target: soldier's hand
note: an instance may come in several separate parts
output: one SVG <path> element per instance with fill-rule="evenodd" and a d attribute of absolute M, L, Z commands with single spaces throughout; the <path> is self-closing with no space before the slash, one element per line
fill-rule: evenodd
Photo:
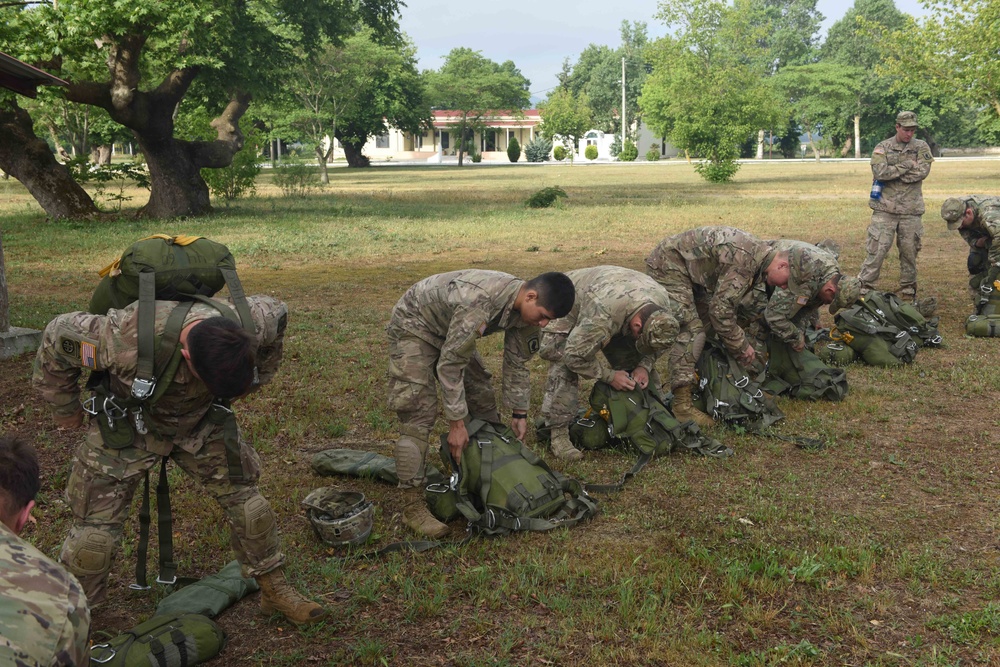
<path fill-rule="evenodd" d="M 756 352 L 752 345 L 748 344 L 744 351 L 738 356 L 737 360 L 742 366 L 747 367 L 754 363 L 756 359 Z"/>
<path fill-rule="evenodd" d="M 802 352 L 805 348 L 805 343 L 804 336 L 791 345 L 792 349 L 796 352 Z"/>
<path fill-rule="evenodd" d="M 631 390 L 635 388 L 636 383 L 630 375 L 625 371 L 620 370 L 614 372 L 614 377 L 611 383 L 612 388 L 620 391 L 625 390 Z"/>
<path fill-rule="evenodd" d="M 456 464 L 460 462 L 461 455 L 468 443 L 469 437 L 464 421 L 461 420 L 451 421 L 447 440 L 451 455 Z"/>
<path fill-rule="evenodd" d="M 904 160 L 899 163 L 899 167 L 907 171 L 914 169 L 916 167 L 916 163 L 912 160 Z"/>
<path fill-rule="evenodd" d="M 631 375 L 636 384 L 639 388 L 644 389 L 648 386 L 649 380 L 648 372 L 645 368 L 641 367 L 634 368 Z"/>
<path fill-rule="evenodd" d="M 54 415 L 53 418 L 57 426 L 57 427 L 67 429 L 77 429 L 82 427 L 84 422 L 84 411 L 81 409 L 71 415 Z"/>
<path fill-rule="evenodd" d="M 513 418 L 511 424 L 511 428 L 518 440 L 523 442 L 527 434 L 527 418 Z"/>

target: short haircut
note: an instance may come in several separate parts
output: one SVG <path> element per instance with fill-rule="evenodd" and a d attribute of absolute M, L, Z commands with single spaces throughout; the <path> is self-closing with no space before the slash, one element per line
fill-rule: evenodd
<path fill-rule="evenodd" d="M 546 272 L 526 282 L 525 287 L 538 292 L 538 305 L 548 311 L 555 318 L 565 317 L 571 310 L 575 301 L 575 289 L 571 279 L 563 273 L 557 272 Z"/>
<path fill-rule="evenodd" d="M 34 447 L 26 441 L 3 435 L 0 439 L 0 517 L 6 518 L 22 509 L 35 499 L 40 487 L 38 458 Z"/>
<path fill-rule="evenodd" d="M 652 303 L 647 303 L 638 310 L 636 314 L 638 314 L 640 318 L 640 323 L 644 325 L 652 314 L 661 310 L 664 308 Z"/>
<path fill-rule="evenodd" d="M 251 337 L 239 324 L 222 316 L 218 316 L 201 321 L 189 331 L 186 344 L 194 370 L 214 396 L 224 399 L 231 399 L 247 393 L 253 384 L 256 355 Z"/>

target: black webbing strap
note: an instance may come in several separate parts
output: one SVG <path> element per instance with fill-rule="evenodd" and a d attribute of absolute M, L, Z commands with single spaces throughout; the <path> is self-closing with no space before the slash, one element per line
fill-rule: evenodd
<path fill-rule="evenodd" d="M 154 381 L 155 337 L 154 325 L 156 297 L 155 272 L 149 271 L 139 272 L 138 326 L 137 339 L 137 347 L 138 355 L 135 379 L 151 383 Z"/>
<path fill-rule="evenodd" d="M 135 583 L 129 586 L 134 590 L 148 590 L 146 566 L 148 547 L 150 519 L 149 486 L 149 470 L 144 473 L 142 500 L 139 513 L 140 529 L 137 551 L 137 556 L 135 574 Z"/>
<path fill-rule="evenodd" d="M 157 583 L 170 584 L 175 582 L 177 565 L 172 560 L 172 522 L 167 475 L 167 464 L 168 458 L 163 456 L 156 490 L 157 498 L 159 553 L 160 568 Z M 140 529 L 136 566 L 136 582 L 129 587 L 136 590 L 149 590 L 147 579 L 147 561 L 151 514 L 149 495 L 149 470 L 144 475 L 142 500 L 139 513 Z"/>
<path fill-rule="evenodd" d="M 584 484 L 584 488 L 587 493 L 614 493 L 623 490 L 627 482 L 640 472 L 653 458 L 653 454 L 649 453 L 641 453 L 632 468 L 623 474 L 622 478 L 617 483 L 601 484 Z"/>
<path fill-rule="evenodd" d="M 232 298 L 243 327 L 251 335 L 255 335 L 255 327 L 242 285 L 235 270 L 224 268 L 219 268 L 224 278 L 231 297 Z"/>

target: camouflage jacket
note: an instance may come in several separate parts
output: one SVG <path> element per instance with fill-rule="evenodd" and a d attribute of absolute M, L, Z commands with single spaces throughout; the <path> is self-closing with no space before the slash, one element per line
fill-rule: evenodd
<path fill-rule="evenodd" d="M 73 576 L 30 544 L 17 536 L 5 525 L 0 523 L 0 644 L 0 664 L 22 667 L 88 666 L 89 662 L 89 648 L 90 612 L 81 586 Z"/>
<path fill-rule="evenodd" d="M 436 370 L 443 397 L 445 419 L 453 421 L 463 419 L 468 413 L 464 387 L 464 370 L 476 352 L 476 340 L 500 331 L 505 331 L 502 376 L 503 397 L 508 406 L 514 410 L 525 411 L 529 407 L 530 387 L 527 362 L 539 347 L 539 329 L 524 322 L 513 306 L 524 281 L 503 272 L 475 269 L 469 269 L 429 276 L 408 289 L 393 308 L 387 329 L 392 333 L 415 336 L 440 349 Z"/>
<path fill-rule="evenodd" d="M 576 292 L 576 298 L 573 308 L 567 316 L 553 321 L 545 328 L 544 334 L 568 335 L 562 361 L 569 370 L 583 377 L 602 380 L 611 383 L 615 370 L 599 353 L 616 334 L 632 338 L 629 322 L 645 304 L 656 304 L 676 316 L 675 307 L 664 288 L 649 276 L 633 270 L 614 266 L 599 266 L 570 271 L 566 274 L 573 282 Z M 638 365 L 651 372 L 657 357 L 645 355 Z"/>
<path fill-rule="evenodd" d="M 769 332 L 792 346 L 803 341 L 802 325 L 809 321 L 823 303 L 819 296 L 820 289 L 840 271 L 837 259 L 832 253 L 813 245 L 799 241 L 780 240 L 774 242 L 776 249 L 789 252 L 789 261 L 792 268 L 788 289 L 775 288 L 767 299 L 763 312 L 763 318 Z"/>
<path fill-rule="evenodd" d="M 708 311 L 712 326 L 729 351 L 735 355 L 742 353 L 748 343 L 745 333 L 737 321 L 737 311 L 739 304 L 755 285 L 766 281 L 765 271 L 777 251 L 771 242 L 761 240 L 742 230 L 722 226 L 696 228 L 664 239 L 645 261 L 654 279 L 664 267 L 680 268 L 690 279 L 693 285 L 702 287 L 710 296 Z"/>
<path fill-rule="evenodd" d="M 58 316 L 47 325 L 35 361 L 32 383 L 59 416 L 72 415 L 80 409 L 80 375 L 83 368 L 109 372 L 111 389 L 115 396 L 126 398 L 131 395 L 131 386 L 136 374 L 138 315 L 137 302 L 119 310 L 112 310 L 105 316 L 76 312 Z M 201 444 L 196 428 L 215 400 L 204 384 L 195 377 L 186 363 L 181 363 L 168 389 L 149 409 L 152 431 L 161 439 L 188 451 L 195 451 Z M 287 322 L 287 306 L 271 296 L 247 296 L 256 331 L 258 372 L 261 385 L 270 382 L 277 371 L 282 357 L 284 333 Z M 157 300 L 154 328 L 157 337 L 163 333 L 168 316 L 178 302 Z M 203 303 L 195 303 L 184 320 L 184 325 L 219 315 L 217 310 Z M 222 300 L 231 305 L 231 300 Z"/>
<path fill-rule="evenodd" d="M 972 195 L 962 199 L 967 202 L 971 200 L 976 212 L 971 226 L 958 229 L 959 233 L 972 249 L 980 239 L 985 237 L 986 241 L 984 247 L 988 249 L 989 257 L 989 263 L 995 265 L 1000 264 L 1000 243 L 993 242 L 1000 234 L 1000 197 L 996 196 Z"/>
<path fill-rule="evenodd" d="M 873 151 L 871 159 L 871 168 L 874 178 L 884 183 L 880 200 L 869 199 L 870 209 L 899 215 L 923 215 L 925 208 L 922 193 L 922 182 L 929 174 L 933 160 L 928 144 L 921 140 L 914 138 L 908 143 L 901 143 L 893 136 L 878 144 Z M 901 166 L 905 162 L 911 162 L 911 166 Z"/>

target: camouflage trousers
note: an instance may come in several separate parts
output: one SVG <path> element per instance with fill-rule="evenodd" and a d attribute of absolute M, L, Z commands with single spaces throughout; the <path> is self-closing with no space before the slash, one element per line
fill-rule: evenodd
<path fill-rule="evenodd" d="M 415 336 L 401 335 L 389 330 L 388 408 L 396 412 L 403 426 L 429 433 L 438 417 L 438 403 L 436 367 L 441 352 L 437 347 Z M 464 371 L 464 389 L 469 416 L 499 423 L 496 397 L 492 382 L 492 375 L 486 368 L 479 353 L 475 352 Z"/>
<path fill-rule="evenodd" d="M 543 328 L 541 347 L 538 355 L 550 362 L 541 410 L 541 414 L 546 424 L 553 428 L 566 428 L 577 418 L 579 410 L 579 376 L 568 368 L 562 361 L 564 355 L 568 332 L 549 332 Z M 636 348 L 635 340 L 622 335 L 617 335 L 601 350 L 614 370 L 634 371 L 643 357 Z M 650 372 L 649 386 L 659 388 L 660 379 L 655 369 Z"/>
<path fill-rule="evenodd" d="M 100 602 L 106 593 L 106 580 L 135 492 L 145 473 L 162 460 L 161 456 L 142 448 L 148 435 L 137 435 L 136 446 L 114 449 L 105 446 L 96 423 L 92 422 L 87 437 L 77 450 L 65 497 L 76 519 L 63 545 L 60 560 L 81 582 L 91 603 Z M 168 459 L 199 482 L 206 493 L 216 500 L 226 515 L 230 526 L 231 544 L 245 576 L 258 576 L 280 567 L 284 561 L 274 514 L 268 502 L 258 491 L 257 482 L 260 472 L 260 460 L 255 450 L 240 437 L 239 444 L 243 473 L 242 479 L 231 481 L 222 425 L 207 424 L 204 428 L 203 445 L 193 453 L 174 447 Z"/>
<path fill-rule="evenodd" d="M 671 390 L 677 387 L 695 383 L 697 358 L 695 354 L 694 341 L 700 334 L 713 335 L 709 317 L 709 307 L 710 295 L 702 286 L 694 284 L 682 265 L 675 266 L 665 265 L 655 269 L 650 268 L 649 275 L 665 288 L 672 300 L 679 306 L 676 315 L 680 328 L 675 342 L 668 353 L 669 378 L 668 383 Z"/>
<path fill-rule="evenodd" d="M 883 262 L 895 240 L 899 251 L 900 273 L 900 297 L 906 301 L 915 300 L 917 291 L 917 257 L 920 250 L 923 231 L 921 215 L 899 215 L 878 211 L 873 211 L 867 234 L 866 256 L 858 275 L 863 294 L 875 288 L 879 278 Z"/>

